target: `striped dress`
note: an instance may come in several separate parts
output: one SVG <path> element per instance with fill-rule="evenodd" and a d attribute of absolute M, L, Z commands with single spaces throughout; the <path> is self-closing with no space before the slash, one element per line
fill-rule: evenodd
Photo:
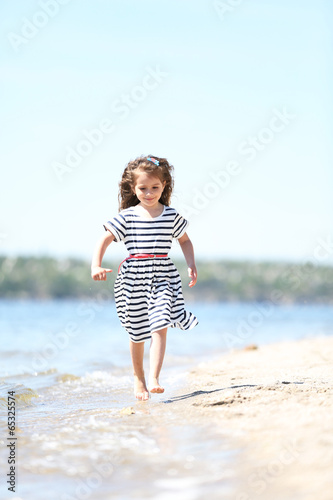
<path fill-rule="evenodd" d="M 190 312 L 186 311 L 184 301 L 180 276 L 174 264 L 168 256 L 151 258 L 133 258 L 125 261 L 121 267 L 114 286 L 115 298 L 117 313 L 122 325 L 128 332 L 133 342 L 143 342 L 151 338 L 151 333 L 166 327 L 177 327 L 183 330 L 191 329 L 198 323 L 197 318 Z M 143 218 L 135 206 L 121 211 L 118 215 L 104 224 L 104 228 L 113 234 L 116 242 L 123 241 L 130 255 L 141 254 L 168 254 L 171 248 L 173 238 L 178 240 L 185 232 L 189 223 L 174 209 L 165 205 L 163 212 L 160 216 L 150 219 Z"/>

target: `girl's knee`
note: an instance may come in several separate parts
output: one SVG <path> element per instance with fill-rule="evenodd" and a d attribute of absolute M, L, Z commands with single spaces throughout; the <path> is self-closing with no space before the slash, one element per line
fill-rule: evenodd
<path fill-rule="evenodd" d="M 167 328 L 163 328 L 159 330 L 157 330 L 152 332 L 152 336 L 165 336 L 167 333 L 168 328 L 166 327 Z"/>

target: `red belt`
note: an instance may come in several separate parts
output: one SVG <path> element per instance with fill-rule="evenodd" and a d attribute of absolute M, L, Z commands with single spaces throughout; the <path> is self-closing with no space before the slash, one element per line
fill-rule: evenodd
<path fill-rule="evenodd" d="M 128 260 L 134 258 L 155 258 L 159 257 L 163 258 L 164 257 L 168 257 L 168 254 L 137 254 L 133 255 L 130 255 L 121 262 L 118 269 L 118 273 L 119 275 L 120 268 L 123 263 Z"/>

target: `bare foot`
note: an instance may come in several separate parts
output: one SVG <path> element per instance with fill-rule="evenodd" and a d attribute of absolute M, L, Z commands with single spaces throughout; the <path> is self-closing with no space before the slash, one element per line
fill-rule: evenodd
<path fill-rule="evenodd" d="M 151 393 L 162 393 L 164 392 L 164 388 L 160 385 L 158 379 L 156 378 L 150 378 L 149 383 L 149 389 Z"/>
<path fill-rule="evenodd" d="M 147 401 L 149 398 L 149 394 L 144 378 L 143 380 L 139 379 L 135 374 L 134 377 L 134 394 L 136 398 L 140 401 Z"/>

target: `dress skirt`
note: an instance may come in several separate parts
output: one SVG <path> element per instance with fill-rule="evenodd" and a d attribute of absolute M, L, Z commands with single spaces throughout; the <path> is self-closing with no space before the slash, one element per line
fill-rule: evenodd
<path fill-rule="evenodd" d="M 126 260 L 121 267 L 114 286 L 116 308 L 118 316 L 122 325 L 128 332 L 133 342 L 143 342 L 151 338 L 152 332 L 168 327 L 177 327 L 183 330 L 189 330 L 198 324 L 197 318 L 190 312 L 186 311 L 182 290 L 181 278 L 174 264 L 168 256 L 164 258 L 146 258 Z"/>

